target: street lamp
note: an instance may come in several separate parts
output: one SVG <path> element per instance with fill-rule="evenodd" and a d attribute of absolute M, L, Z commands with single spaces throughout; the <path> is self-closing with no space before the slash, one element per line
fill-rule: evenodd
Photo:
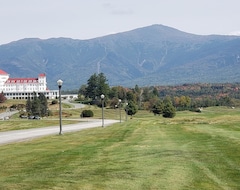
<path fill-rule="evenodd" d="M 104 127 L 104 109 L 103 111 L 104 103 L 104 99 L 105 97 L 103 93 L 100 97 L 101 97 L 102 109 L 102 127 Z"/>
<path fill-rule="evenodd" d="M 128 102 L 126 102 L 126 106 L 125 110 L 126 114 L 126 120 L 127 122 L 128 112 Z"/>
<path fill-rule="evenodd" d="M 120 120 L 120 124 L 121 122 L 121 99 L 119 99 L 119 108 Z"/>
<path fill-rule="evenodd" d="M 61 98 L 61 89 L 63 82 L 60 78 L 57 82 L 59 89 L 59 116 L 60 130 L 59 134 L 62 135 L 62 113 Z"/>
<path fill-rule="evenodd" d="M 116 118 L 118 118 L 117 110 L 118 106 L 116 103 L 115 107 L 116 113 Z"/>

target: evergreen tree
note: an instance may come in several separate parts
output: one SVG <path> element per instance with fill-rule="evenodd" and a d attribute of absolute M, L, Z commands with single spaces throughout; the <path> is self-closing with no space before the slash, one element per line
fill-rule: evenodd
<path fill-rule="evenodd" d="M 46 116 L 48 115 L 48 104 L 47 99 L 43 93 L 40 93 L 38 98 L 40 102 L 40 116 L 43 116 L 41 117 Z"/>
<path fill-rule="evenodd" d="M 133 101 L 129 101 L 127 107 L 126 105 L 125 110 L 127 114 L 127 115 L 131 115 L 132 116 L 136 114 L 138 110 L 136 104 L 135 105 Z"/>
<path fill-rule="evenodd" d="M 28 97 L 26 104 L 26 110 L 29 115 L 32 115 L 32 103 L 30 97 Z"/>
<path fill-rule="evenodd" d="M 106 98 L 107 97 L 109 93 L 109 85 L 107 84 L 107 80 L 104 74 L 102 73 L 98 74 L 98 75 L 95 73 L 89 78 L 86 89 L 86 97 L 88 97 L 92 99 L 93 100 L 100 96 L 102 94 L 104 94 Z"/>
<path fill-rule="evenodd" d="M 176 110 L 172 103 L 171 99 L 168 97 L 167 96 L 164 100 L 164 106 L 162 116 L 167 118 L 171 118 L 175 117 L 176 113 Z"/>
<path fill-rule="evenodd" d="M 109 98 L 111 98 L 109 99 L 118 98 L 118 87 L 115 86 L 115 87 L 110 88 L 109 94 Z"/>
<path fill-rule="evenodd" d="M 88 80 L 87 86 L 86 89 L 86 96 L 92 99 L 95 99 L 96 96 L 99 96 L 97 88 L 98 88 L 98 78 L 96 73 L 92 75 Z"/>
<path fill-rule="evenodd" d="M 134 101 L 132 102 L 137 103 L 137 99 L 136 94 L 133 93 L 133 91 L 128 91 L 126 94 L 126 99 L 129 101 Z"/>
<path fill-rule="evenodd" d="M 105 97 L 107 97 L 109 93 L 109 88 L 110 90 L 108 83 L 107 85 L 107 80 L 106 76 L 102 73 L 101 72 L 98 76 L 98 85 L 97 92 L 99 97 L 102 93 L 103 95 L 104 93 Z"/>
<path fill-rule="evenodd" d="M 153 105 L 152 111 L 154 114 L 155 115 L 159 115 L 163 113 L 164 106 L 163 102 L 159 100 L 154 106 Z"/>
<path fill-rule="evenodd" d="M 48 114 L 48 106 L 47 99 L 43 93 L 40 93 L 38 98 L 36 93 L 34 93 L 34 96 L 32 101 L 29 96 L 26 103 L 26 110 L 28 113 L 28 115 L 41 116 L 41 117 L 49 115 Z"/>
<path fill-rule="evenodd" d="M 34 98 L 33 98 L 31 110 L 33 115 L 40 115 L 41 114 L 40 107 L 40 101 L 35 92 L 34 94 Z"/>

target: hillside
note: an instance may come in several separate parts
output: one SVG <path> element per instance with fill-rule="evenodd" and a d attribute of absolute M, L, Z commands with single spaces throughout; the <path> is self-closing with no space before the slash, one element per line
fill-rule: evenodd
<path fill-rule="evenodd" d="M 232 36 L 221 36 L 217 35 L 203 36 L 186 33 L 173 28 L 161 25 L 154 25 L 130 31 L 88 40 L 76 40 L 65 38 L 56 38 L 44 40 L 38 39 L 24 39 L 0 46 L 0 68 L 10 74 L 10 77 L 37 77 L 39 73 L 46 73 L 49 89 L 56 89 L 56 82 L 60 77 L 64 82 L 63 89 L 78 89 L 82 84 L 86 84 L 90 76 L 95 73 L 102 72 L 106 75 L 110 85 L 134 86 L 136 83 L 140 86 L 157 85 L 165 85 L 202 82 L 207 83 L 230 82 L 239 82 L 240 78 L 240 37 Z"/>

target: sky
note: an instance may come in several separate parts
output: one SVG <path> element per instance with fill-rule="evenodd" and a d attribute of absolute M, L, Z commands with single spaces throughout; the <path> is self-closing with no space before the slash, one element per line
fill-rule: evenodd
<path fill-rule="evenodd" d="M 75 39 L 88 39 L 131 30 L 142 27 L 149 26 L 155 24 L 160 24 L 178 29 L 185 32 L 202 35 L 218 34 L 223 35 L 240 35 L 240 0 L 0 0 L 0 45 L 26 38 L 37 38 L 44 39 L 61 37 L 65 37 Z"/>

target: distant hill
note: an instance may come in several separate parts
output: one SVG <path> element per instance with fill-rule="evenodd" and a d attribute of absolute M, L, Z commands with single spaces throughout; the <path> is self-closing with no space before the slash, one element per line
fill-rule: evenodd
<path fill-rule="evenodd" d="M 64 81 L 63 88 L 64 90 L 78 89 L 82 84 L 86 84 L 90 76 L 95 73 L 103 72 L 107 78 L 110 86 L 119 85 L 132 87 L 138 84 L 139 86 L 158 85 L 166 85 L 188 83 L 205 83 L 240 82 L 240 37 L 234 36 L 211 35 L 207 36 L 196 35 L 183 32 L 176 29 L 161 25 L 154 25 L 137 29 L 130 31 L 87 40 L 76 40 L 65 38 L 54 38 L 45 40 L 37 39 L 24 39 L 0 46 L 0 68 L 10 74 L 11 77 L 37 77 L 39 73 L 46 73 L 48 85 L 50 89 L 57 89 L 56 81 L 60 78 Z"/>

